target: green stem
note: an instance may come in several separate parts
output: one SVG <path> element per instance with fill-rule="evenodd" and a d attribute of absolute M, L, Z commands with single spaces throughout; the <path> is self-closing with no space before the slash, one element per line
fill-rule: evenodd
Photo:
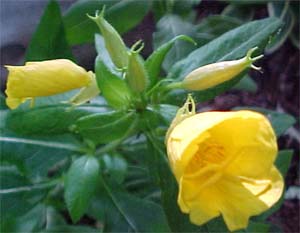
<path fill-rule="evenodd" d="M 45 183 L 32 184 L 34 185 L 31 186 L 27 186 L 12 188 L 8 189 L 4 189 L 0 190 L 0 194 L 8 194 L 13 193 L 24 192 L 31 191 L 37 189 L 46 189 L 56 185 L 62 181 L 60 179 L 56 179 Z"/>
<path fill-rule="evenodd" d="M 171 83 L 165 86 L 164 89 L 166 91 L 172 90 L 175 89 L 182 89 L 183 87 L 182 86 L 182 82 L 174 82 L 172 83 Z"/>

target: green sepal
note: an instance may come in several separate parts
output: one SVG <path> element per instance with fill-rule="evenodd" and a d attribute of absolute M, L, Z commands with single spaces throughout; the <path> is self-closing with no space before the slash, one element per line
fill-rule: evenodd
<path fill-rule="evenodd" d="M 98 26 L 105 41 L 105 45 L 107 50 L 108 51 L 113 62 L 117 68 L 122 69 L 126 68 L 128 63 L 128 58 L 127 49 L 122 39 L 119 34 L 104 18 L 104 12 L 105 8 L 104 7 L 100 14 L 97 11 L 95 16 L 93 17 L 88 15 L 88 17 L 94 21 Z"/>

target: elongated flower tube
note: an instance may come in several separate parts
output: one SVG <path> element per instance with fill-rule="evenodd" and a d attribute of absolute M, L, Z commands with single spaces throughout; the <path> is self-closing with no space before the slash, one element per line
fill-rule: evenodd
<path fill-rule="evenodd" d="M 277 153 L 277 147 L 275 134 L 268 120 L 261 114 L 250 111 L 237 111 L 233 112 L 207 112 L 193 115 L 179 122 L 172 130 L 166 140 L 168 156 L 171 167 L 179 185 L 178 204 L 182 212 L 189 214 L 192 223 L 201 225 L 221 215 L 230 231 L 246 228 L 250 216 L 259 215 L 277 202 L 282 194 L 284 185 L 282 176 L 274 165 Z"/>
<path fill-rule="evenodd" d="M 18 107 L 22 103 L 28 99 L 32 99 L 36 97 L 48 96 L 57 94 L 79 88 L 84 87 L 89 85 L 93 76 L 93 72 L 88 72 L 83 68 L 69 60 L 63 59 L 59 59 L 55 60 L 51 60 L 38 62 L 28 62 L 23 66 L 6 66 L 9 72 L 6 93 L 7 97 L 6 102 L 9 108 L 14 109 Z"/>
<path fill-rule="evenodd" d="M 111 58 L 111 59 L 117 68 L 122 69 L 126 68 L 127 67 L 128 61 L 128 57 L 126 45 L 124 43 L 118 32 L 104 19 L 104 14 L 105 8 L 103 8 L 100 14 L 97 11 L 95 17 L 88 15 L 88 17 L 94 21 L 98 26 L 100 30 L 105 42 L 105 46 Z"/>
<path fill-rule="evenodd" d="M 260 68 L 253 65 L 253 61 L 254 62 L 264 56 L 262 55 L 252 58 L 251 57 L 252 53 L 258 48 L 256 47 L 248 51 L 246 56 L 238 60 L 226 61 L 214 63 L 204 66 L 194 70 L 185 77 L 181 84 L 181 87 L 188 90 L 197 91 L 204 90 L 213 87 L 229 80 L 235 77 L 247 68 L 251 67 L 257 70 L 260 70 Z"/>

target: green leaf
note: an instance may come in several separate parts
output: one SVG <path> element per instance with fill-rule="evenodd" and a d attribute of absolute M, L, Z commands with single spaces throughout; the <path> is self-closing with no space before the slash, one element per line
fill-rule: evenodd
<path fill-rule="evenodd" d="M 70 126 L 75 123 L 78 118 L 102 111 L 104 109 L 100 107 L 90 106 L 83 106 L 73 107 L 69 105 L 57 105 L 55 106 L 49 106 L 44 107 L 21 110 L 10 111 L 6 119 L 6 124 L 7 128 L 12 130 L 20 134 L 34 135 L 40 135 L 61 134 L 70 132 Z"/>
<path fill-rule="evenodd" d="M 288 171 L 288 169 L 290 165 L 293 154 L 293 150 L 282 150 L 280 151 L 279 152 L 277 158 L 275 162 L 276 167 L 277 167 L 283 176 L 285 177 Z"/>
<path fill-rule="evenodd" d="M 131 95 L 130 91 L 125 81 L 112 72 L 106 65 L 102 59 L 100 55 L 96 58 L 95 64 L 96 70 L 96 77 L 98 85 L 99 88 L 102 94 L 110 106 L 117 109 L 122 109 L 126 108 L 129 104 L 130 103 Z"/>
<path fill-rule="evenodd" d="M 97 200 L 103 203 L 101 204 L 105 210 L 105 214 L 107 217 L 104 221 L 105 227 L 105 231 L 118 232 L 170 232 L 165 216 L 160 206 L 150 201 L 140 199 L 123 191 L 117 187 L 114 183 L 103 179 L 102 186 L 103 184 L 104 189 L 101 193 L 105 192 L 104 196 Z"/>
<path fill-rule="evenodd" d="M 253 93 L 255 93 L 257 90 L 257 85 L 255 81 L 253 81 L 253 80 L 249 75 L 245 75 L 234 87 L 233 85 L 233 89 L 239 90 L 246 91 Z"/>
<path fill-rule="evenodd" d="M 277 136 L 278 137 L 282 135 L 285 131 L 295 124 L 296 121 L 294 117 L 286 113 L 282 113 L 266 109 L 257 107 L 248 107 L 244 106 L 246 107 L 237 107 L 233 109 L 246 109 L 260 112 L 268 117 L 271 122 L 272 125 Z"/>
<path fill-rule="evenodd" d="M 186 1 L 178 0 L 174 0 L 174 3 L 172 12 L 174 12 L 176 14 L 182 16 L 180 17 L 185 17 L 189 16 L 194 7 L 200 4 L 202 0 L 184 0 Z"/>
<path fill-rule="evenodd" d="M 245 230 L 245 232 L 250 232 L 248 233 L 256 232 L 265 233 L 269 233 L 270 231 L 270 229 L 271 225 L 267 223 L 258 222 L 250 221 L 248 226 Z"/>
<path fill-rule="evenodd" d="M 293 13 L 289 6 L 291 2 L 287 1 L 278 1 L 274 2 L 269 2 L 267 6 L 268 6 L 268 11 L 270 16 L 272 17 L 276 17 L 282 20 L 283 21 L 283 25 L 281 29 L 273 39 L 266 49 L 267 53 L 271 53 L 277 50 L 286 40 L 289 36 L 292 30 L 295 23 L 295 18 Z"/>
<path fill-rule="evenodd" d="M 240 20 L 240 22 L 246 22 L 252 20 L 254 16 L 254 12 L 255 8 L 250 6 L 246 6 L 231 4 L 224 8 L 224 9 L 221 14 L 225 16 L 227 16 Z"/>
<path fill-rule="evenodd" d="M 6 132 L 1 134 L 0 140 L 1 156 L 1 160 L 14 164 L 20 169 L 27 173 L 30 178 L 36 179 L 40 179 L 40 177 L 46 177 L 48 170 L 58 162 L 75 153 L 82 152 L 82 148 L 80 144 L 73 137 L 69 135 L 57 135 L 53 137 L 48 136 L 30 137 L 29 136 L 25 138 L 15 134 Z"/>
<path fill-rule="evenodd" d="M 25 214 L 32 206 L 29 201 L 24 198 L 24 193 L 18 192 L 20 193 L 6 194 L 2 194 L 2 190 L 15 188 L 26 185 L 30 184 L 29 180 L 24 176 L 16 169 L 8 167 L 0 166 L 0 174 L 1 196 L 0 194 L 1 202 L 0 208 L 1 212 L 1 221 L 7 221 L 10 217 Z M 3 224 L 4 226 L 7 224 Z"/>
<path fill-rule="evenodd" d="M 105 168 L 104 172 L 106 173 L 119 184 L 120 184 L 124 181 L 127 170 L 127 162 L 121 155 L 114 153 L 110 155 L 106 154 L 101 157 L 102 160 L 105 166 Z"/>
<path fill-rule="evenodd" d="M 37 61 L 64 58 L 73 60 L 73 56 L 71 52 L 70 48 L 65 38 L 64 26 L 62 20 L 61 13 L 58 5 L 56 1 L 51 0 L 48 5 L 32 38 L 28 48 L 26 52 L 25 61 Z"/>
<path fill-rule="evenodd" d="M 274 18 L 265 18 L 267 19 L 258 20 L 245 24 L 226 33 L 216 39 L 194 51 L 185 58 L 175 64 L 171 69 L 167 77 L 177 80 L 181 80 L 192 71 L 197 68 L 215 62 L 237 59 L 243 57 L 249 49 L 258 46 L 262 50 L 272 34 L 281 26 L 281 20 Z M 236 78 L 210 89 L 201 92 L 197 92 L 197 96 L 203 101 L 213 97 L 227 90 L 235 84 L 240 79 Z M 179 93 L 175 93 L 169 98 L 172 98 L 175 94 L 179 97 Z M 180 94 L 186 94 L 184 91 Z"/>
<path fill-rule="evenodd" d="M 203 227 L 204 228 L 206 228 L 206 232 L 210 233 L 211 232 L 228 232 L 227 226 L 226 225 L 222 217 L 220 216 L 216 218 L 211 220 L 212 221 L 207 222 Z"/>
<path fill-rule="evenodd" d="M 150 133 L 147 133 L 148 145 L 148 150 L 151 151 L 152 156 L 149 160 L 148 166 L 149 172 L 154 173 L 157 181 L 161 189 L 161 199 L 164 210 L 170 227 L 173 232 L 202 232 L 204 228 L 191 224 L 188 215 L 182 213 L 179 208 L 177 203 L 178 187 L 175 178 L 172 173 L 168 164 L 166 155 L 161 144 L 157 139 L 157 137 Z"/>
<path fill-rule="evenodd" d="M 152 110 L 161 116 L 164 124 L 167 126 L 169 126 L 176 115 L 177 112 L 179 108 L 178 106 L 166 104 L 159 104 L 161 105 L 157 105 L 151 106 L 151 110 Z"/>
<path fill-rule="evenodd" d="M 290 34 L 290 39 L 292 43 L 296 48 L 300 49 L 300 32 L 299 34 L 300 29 L 299 24 L 300 18 L 300 14 L 299 10 L 300 4 L 298 1 L 293 1 L 291 2 L 290 3 L 290 7 L 295 20 L 294 26 Z"/>
<path fill-rule="evenodd" d="M 13 227 L 13 232 L 37 232 L 42 229 L 43 226 L 45 222 L 46 216 L 46 209 L 44 205 L 42 204 L 38 204 L 24 215 L 15 219 L 15 223 Z"/>
<path fill-rule="evenodd" d="M 152 9 L 154 13 L 155 19 L 158 20 L 166 14 L 171 12 L 175 14 L 185 18 L 189 16 L 192 13 L 193 7 L 199 4 L 200 4 L 201 0 L 184 0 L 186 1 L 178 0 L 155 0 L 157 1 L 153 1 L 153 5 Z"/>
<path fill-rule="evenodd" d="M 243 23 L 238 20 L 234 18 L 228 16 L 220 15 L 212 15 L 205 18 L 196 26 L 197 28 L 197 35 L 196 40 L 199 47 L 207 43 L 228 31 L 233 29 L 241 25 Z"/>
<path fill-rule="evenodd" d="M 112 111 L 113 112 L 108 112 L 90 115 L 90 116 L 80 118 L 76 123 L 76 128 L 81 135 L 85 138 L 91 140 L 96 144 L 107 143 L 118 139 L 125 135 L 127 131 L 130 127 L 134 119 L 134 113 L 125 113 L 121 111 L 120 112 Z"/>
<path fill-rule="evenodd" d="M 17 222 L 17 218 L 27 213 L 31 209 L 43 198 L 46 193 L 39 189 L 34 189 L 30 188 L 31 182 L 14 167 L 12 166 L 0 166 L 0 199 L 1 203 L 0 207 L 1 219 L 1 231 L 5 232 L 13 230 L 16 226 Z"/>
<path fill-rule="evenodd" d="M 150 83 L 149 87 L 151 87 L 157 82 L 158 78 L 161 68 L 161 66 L 167 54 L 170 50 L 177 40 L 184 40 L 188 42 L 194 43 L 194 41 L 189 37 L 184 35 L 181 35 L 177 36 L 171 40 L 163 44 L 154 51 L 148 58 L 145 63 L 145 67 L 148 72 L 150 81 Z"/>
<path fill-rule="evenodd" d="M 91 156 L 82 156 L 74 161 L 71 166 L 67 174 L 65 181 L 65 190 L 64 197 L 70 214 L 73 222 L 77 222 L 80 218 L 85 212 L 89 204 L 89 202 L 94 193 L 97 182 L 99 182 L 99 164 L 97 159 Z"/>
<path fill-rule="evenodd" d="M 3 110 L 8 109 L 8 105 L 7 107 L 5 100 L 7 98 L 3 95 L 5 94 L 0 93 L 0 110 Z"/>
<path fill-rule="evenodd" d="M 129 0 L 125 1 L 115 0 L 101 0 L 97 1 L 93 0 L 79 0 L 72 5 L 68 10 L 64 16 L 64 21 L 68 42 L 72 45 L 85 43 L 93 41 L 95 32 L 97 34 L 99 30 L 96 25 L 92 20 L 88 19 L 87 14 L 94 15 L 97 10 L 101 10 L 105 4 L 106 8 L 105 17 L 108 22 L 121 34 L 125 33 L 137 25 L 144 17 L 148 12 L 150 8 L 150 1 L 139 1 Z"/>
<path fill-rule="evenodd" d="M 196 33 L 196 27 L 188 22 L 182 20 L 179 16 L 175 15 L 168 14 L 161 18 L 157 24 L 156 28 L 158 29 L 153 33 L 154 47 L 155 49 L 170 41 L 175 37 L 181 35 L 185 35 L 189 36 L 193 38 Z M 168 70 L 173 64 L 186 56 L 194 49 L 194 45 L 187 43 L 183 41 L 175 41 L 173 46 L 166 57 L 163 63 L 164 70 Z"/>

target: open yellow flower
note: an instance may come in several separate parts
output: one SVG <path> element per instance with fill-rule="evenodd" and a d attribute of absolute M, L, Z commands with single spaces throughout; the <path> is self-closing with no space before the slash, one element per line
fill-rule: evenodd
<path fill-rule="evenodd" d="M 198 225 L 203 224 L 216 217 L 222 215 L 229 230 L 233 231 L 247 227 L 250 216 L 257 215 L 268 209 L 277 202 L 282 194 L 284 184 L 282 176 L 274 165 L 277 153 L 277 146 L 275 134 L 268 120 L 261 114 L 250 111 L 236 111 L 232 112 L 207 112 L 194 115 L 187 118 L 178 123 L 171 131 L 166 141 L 170 164 L 179 184 L 178 204 L 184 213 L 189 213 L 191 222 Z"/>
<path fill-rule="evenodd" d="M 6 93 L 7 97 L 6 102 L 11 109 L 15 109 L 22 103 L 28 99 L 32 99 L 35 97 L 48 96 L 57 94 L 83 87 L 88 86 L 94 76 L 92 72 L 88 72 L 83 68 L 69 60 L 63 59 L 59 59 L 55 60 L 51 60 L 38 62 L 28 62 L 23 66 L 6 66 L 9 72 Z"/>

